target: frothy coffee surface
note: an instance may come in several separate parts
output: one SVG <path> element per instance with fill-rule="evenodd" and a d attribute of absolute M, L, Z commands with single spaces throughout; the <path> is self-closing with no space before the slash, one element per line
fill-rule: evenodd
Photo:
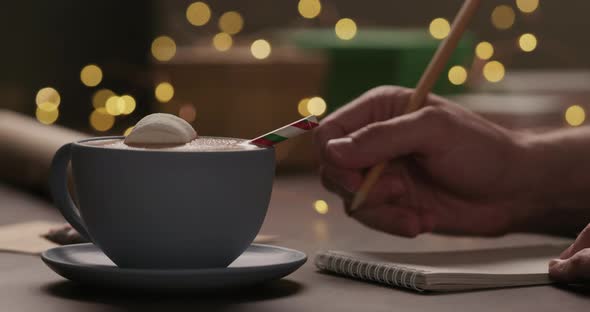
<path fill-rule="evenodd" d="M 252 144 L 248 144 L 246 140 L 242 139 L 219 137 L 211 137 L 201 136 L 185 144 L 175 145 L 140 145 L 142 146 L 135 145 L 131 146 L 126 144 L 123 139 L 102 140 L 86 142 L 85 144 L 93 146 L 99 146 L 107 148 L 145 150 L 159 150 L 182 151 L 228 151 L 251 150 L 262 148 Z"/>

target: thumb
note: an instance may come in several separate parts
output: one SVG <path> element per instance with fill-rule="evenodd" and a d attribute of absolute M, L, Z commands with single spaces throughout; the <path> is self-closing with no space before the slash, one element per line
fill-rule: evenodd
<path fill-rule="evenodd" d="M 554 259 L 549 264 L 549 276 L 554 280 L 558 282 L 567 283 L 587 282 L 590 281 L 590 247 L 579 251 L 571 257 L 567 259 Z"/>
<path fill-rule="evenodd" d="M 427 107 L 422 110 L 385 121 L 373 123 L 350 134 L 348 136 L 328 141 L 326 148 L 327 158 L 338 166 L 355 169 L 367 167 L 402 156 L 415 153 L 426 153 L 433 141 L 432 138 L 436 133 L 431 129 L 435 128 L 432 123 L 435 119 L 425 122 L 426 117 L 434 114 L 430 111 L 437 110 L 431 107 Z"/>
<path fill-rule="evenodd" d="M 563 252 L 560 256 L 561 259 L 566 259 L 572 256 L 582 249 L 590 247 L 590 222 L 582 231 L 577 237 L 573 244 Z"/>

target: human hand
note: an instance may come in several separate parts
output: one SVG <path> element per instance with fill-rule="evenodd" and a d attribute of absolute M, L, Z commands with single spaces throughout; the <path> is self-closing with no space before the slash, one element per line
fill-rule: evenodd
<path fill-rule="evenodd" d="M 348 208 L 355 192 L 359 189 L 366 169 L 382 162 L 390 163 L 360 208 L 350 215 L 367 226 L 393 234 L 412 237 L 421 233 L 433 231 L 456 234 L 497 235 L 522 228 L 535 205 L 534 195 L 535 191 L 527 167 L 527 147 L 524 136 L 500 127 L 457 105 L 437 96 L 429 96 L 425 107 L 413 113 L 402 115 L 413 90 L 387 86 L 371 90 L 349 104 L 324 119 L 314 135 L 317 151 L 320 155 L 322 180 L 325 187 L 341 196 Z"/>
<path fill-rule="evenodd" d="M 552 260 L 549 264 L 549 274 L 552 279 L 558 282 L 567 283 L 590 283 L 590 224 L 588 224 L 582 232 L 578 236 L 572 245 L 561 254 L 559 259 Z"/>

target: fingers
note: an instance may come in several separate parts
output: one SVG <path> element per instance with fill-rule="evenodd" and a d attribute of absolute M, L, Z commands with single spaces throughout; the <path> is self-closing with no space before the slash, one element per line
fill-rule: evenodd
<path fill-rule="evenodd" d="M 417 209 L 410 207 L 406 207 L 395 205 L 380 205 L 382 206 L 372 207 L 368 209 L 360 209 L 354 212 L 351 216 L 368 227 L 391 234 L 407 237 L 414 237 L 421 233 L 431 232 L 433 228 L 432 220 L 427 216 L 423 216 L 419 214 Z"/>
<path fill-rule="evenodd" d="M 556 281 L 564 283 L 569 283 L 586 282 L 590 281 L 590 224 L 588 224 L 582 232 L 578 236 L 572 245 L 570 246 L 560 255 L 560 259 L 554 259 L 549 264 L 549 271 L 550 277 Z"/>
<path fill-rule="evenodd" d="M 565 259 L 569 258 L 575 254 L 579 251 L 585 248 L 589 248 L 590 246 L 590 224 L 588 224 L 582 231 L 578 236 L 572 245 L 565 250 L 560 256 L 561 259 Z"/>
<path fill-rule="evenodd" d="M 320 156 L 322 155 L 327 142 L 332 139 L 342 137 L 367 125 L 372 123 L 389 119 L 401 114 L 410 97 L 412 90 L 404 88 L 391 86 L 385 86 L 371 89 L 367 92 L 322 120 L 321 124 L 314 132 L 314 141 L 319 148 Z"/>
<path fill-rule="evenodd" d="M 426 154 L 430 152 L 437 146 L 441 146 L 439 138 L 453 136 L 448 133 L 450 128 L 450 117 L 448 113 L 440 108 L 427 107 L 421 110 L 396 118 L 385 121 L 373 123 L 342 138 L 330 140 L 326 147 L 326 158 L 328 162 L 346 168 L 364 168 L 408 154 Z"/>
<path fill-rule="evenodd" d="M 549 274 L 550 278 L 558 282 L 565 283 L 583 283 L 590 282 L 590 248 L 586 248 L 578 251 L 570 257 L 566 259 L 556 259 L 551 261 L 549 265 Z"/>
<path fill-rule="evenodd" d="M 355 170 L 326 166 L 322 166 L 321 171 L 322 183 L 327 189 L 339 195 L 345 202 L 349 202 L 353 199 L 354 195 L 364 180 L 364 176 L 360 170 Z M 367 197 L 363 206 L 368 208 L 377 205 L 398 200 L 405 192 L 405 187 L 398 173 L 389 172 L 380 177 L 380 178 L 371 190 Z"/>

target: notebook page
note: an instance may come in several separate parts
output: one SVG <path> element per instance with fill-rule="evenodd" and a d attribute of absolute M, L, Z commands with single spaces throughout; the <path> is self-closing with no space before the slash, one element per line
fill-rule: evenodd
<path fill-rule="evenodd" d="M 549 261 L 557 257 L 568 245 L 540 245 L 536 246 L 516 247 L 490 249 L 459 251 L 404 253 L 372 252 L 352 252 L 330 251 L 331 254 L 340 255 L 356 259 L 362 261 L 384 263 L 388 263 L 398 266 L 431 273 L 455 273 L 478 274 L 512 274 L 516 275 L 529 274 L 542 274 L 547 273 Z"/>

